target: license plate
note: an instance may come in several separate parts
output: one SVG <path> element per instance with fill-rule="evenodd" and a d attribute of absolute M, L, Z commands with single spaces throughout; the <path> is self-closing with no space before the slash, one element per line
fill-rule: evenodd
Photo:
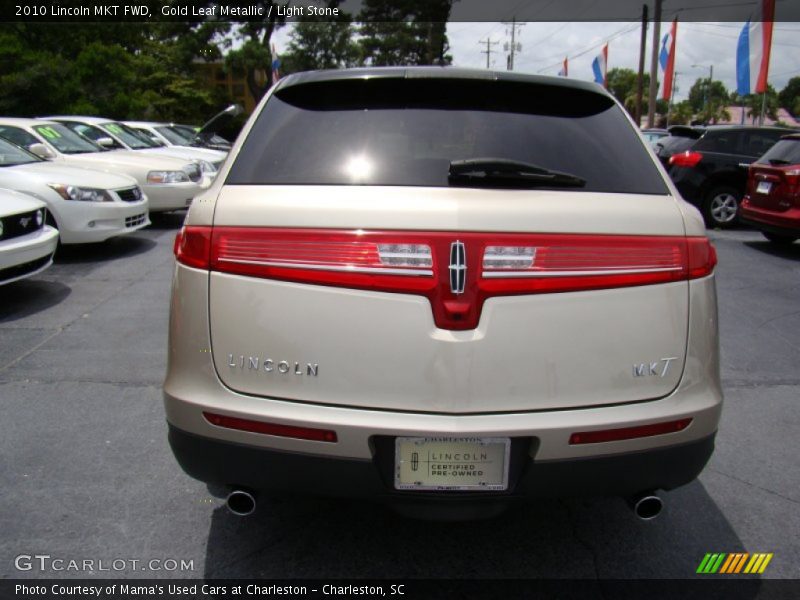
<path fill-rule="evenodd" d="M 395 440 L 395 489 L 402 490 L 479 491 L 500 491 L 508 489 L 510 438 L 490 438 L 402 437 Z"/>
<path fill-rule="evenodd" d="M 769 194 L 771 187 L 771 182 L 767 181 L 761 181 L 757 183 L 756 192 L 762 194 Z"/>

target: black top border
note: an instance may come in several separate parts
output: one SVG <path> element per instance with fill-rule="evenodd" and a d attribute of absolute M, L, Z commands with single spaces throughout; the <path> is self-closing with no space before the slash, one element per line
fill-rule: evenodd
<path fill-rule="evenodd" d="M 105 2 L 93 0 L 5 0 L 0 5 L 0 22 L 59 23 L 82 22 L 192 22 L 211 21 L 234 22 L 273 20 L 292 22 L 308 20 L 336 20 L 345 14 L 358 22 L 364 20 L 360 15 L 364 5 L 362 0 L 281 0 L 277 2 L 262 2 L 246 0 L 222 0 L 211 2 L 203 0 L 109 0 Z M 648 4 L 649 20 L 653 19 L 655 0 L 524 0 L 453 0 L 447 20 L 451 22 L 615 22 L 637 22 L 641 20 L 643 4 Z M 741 22 L 758 18 L 762 0 L 664 0 L 661 19 L 668 22 L 675 18 L 688 22 Z M 796 0 L 775 0 L 775 22 L 800 22 L 800 3 Z M 434 14 L 425 6 L 433 0 L 415 0 L 420 3 L 419 14 Z M 396 21 L 405 18 L 392 8 L 387 11 Z M 429 20 L 443 20 L 435 17 Z"/>

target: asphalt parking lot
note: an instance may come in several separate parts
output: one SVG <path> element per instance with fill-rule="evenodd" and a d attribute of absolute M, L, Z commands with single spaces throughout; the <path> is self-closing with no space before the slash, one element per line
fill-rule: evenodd
<path fill-rule="evenodd" d="M 690 578 L 706 552 L 774 552 L 763 578 L 800 578 L 800 443 L 800 244 L 778 251 L 752 231 L 712 232 L 719 253 L 718 284 L 726 404 L 714 456 L 698 482 L 664 495 L 665 511 L 653 522 L 639 522 L 619 498 L 578 499 L 540 502 L 490 521 L 444 524 L 406 520 L 374 505 L 337 500 L 284 498 L 262 500 L 255 515 L 241 520 L 226 511 L 220 493 L 183 475 L 168 449 L 160 388 L 165 368 L 168 300 L 173 259 L 171 249 L 182 215 L 157 216 L 153 227 L 103 244 L 64 249 L 53 267 L 36 278 L 0 288 L 0 558 L 0 578 L 113 576 L 239 578 L 427 577 L 476 578 Z M 38 554 L 69 560 L 128 560 L 123 569 L 100 573 L 15 568 L 16 556 Z M 140 565 L 151 560 L 191 561 L 191 568 L 151 570 Z"/>

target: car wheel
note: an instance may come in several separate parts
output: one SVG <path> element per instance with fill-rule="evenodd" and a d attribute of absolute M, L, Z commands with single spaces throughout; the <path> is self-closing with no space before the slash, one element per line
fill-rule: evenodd
<path fill-rule="evenodd" d="M 796 236 L 766 232 L 762 232 L 765 238 L 774 244 L 782 246 L 787 246 L 791 244 L 799 238 Z"/>
<path fill-rule="evenodd" d="M 741 195 L 735 188 L 727 186 L 722 186 L 712 189 L 707 196 L 703 208 L 703 215 L 707 226 L 711 227 L 726 228 L 732 226 L 737 220 Z"/>

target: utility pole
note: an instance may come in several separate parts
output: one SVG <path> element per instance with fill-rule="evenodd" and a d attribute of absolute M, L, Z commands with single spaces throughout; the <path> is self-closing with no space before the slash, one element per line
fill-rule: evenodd
<path fill-rule="evenodd" d="M 643 79 L 645 62 L 647 29 L 648 25 L 648 7 L 645 3 L 642 8 L 642 19 L 640 49 L 638 74 L 637 83 L 636 100 L 634 113 L 637 126 L 641 126 L 643 90 Z"/>
<path fill-rule="evenodd" d="M 478 44 L 486 44 L 486 50 L 483 50 L 480 52 L 486 54 L 486 69 L 492 68 L 490 66 L 490 56 L 493 51 L 491 46 L 499 44 L 499 41 L 492 41 L 489 37 L 485 40 L 480 40 Z"/>
<path fill-rule="evenodd" d="M 662 0 L 655 0 L 653 41 L 652 48 L 648 108 L 648 128 L 654 127 L 655 123 L 656 95 L 657 97 L 658 83 L 657 79 L 658 73 L 658 62 L 659 56 Z"/>
<path fill-rule="evenodd" d="M 514 66 L 515 52 L 521 51 L 522 45 L 516 42 L 516 29 L 525 25 L 525 23 L 516 23 L 515 18 L 513 18 L 511 23 L 506 22 L 502 23 L 511 27 L 511 40 L 510 49 L 508 42 L 504 46 L 504 50 L 510 51 L 507 61 L 507 69 L 513 72 Z"/>

